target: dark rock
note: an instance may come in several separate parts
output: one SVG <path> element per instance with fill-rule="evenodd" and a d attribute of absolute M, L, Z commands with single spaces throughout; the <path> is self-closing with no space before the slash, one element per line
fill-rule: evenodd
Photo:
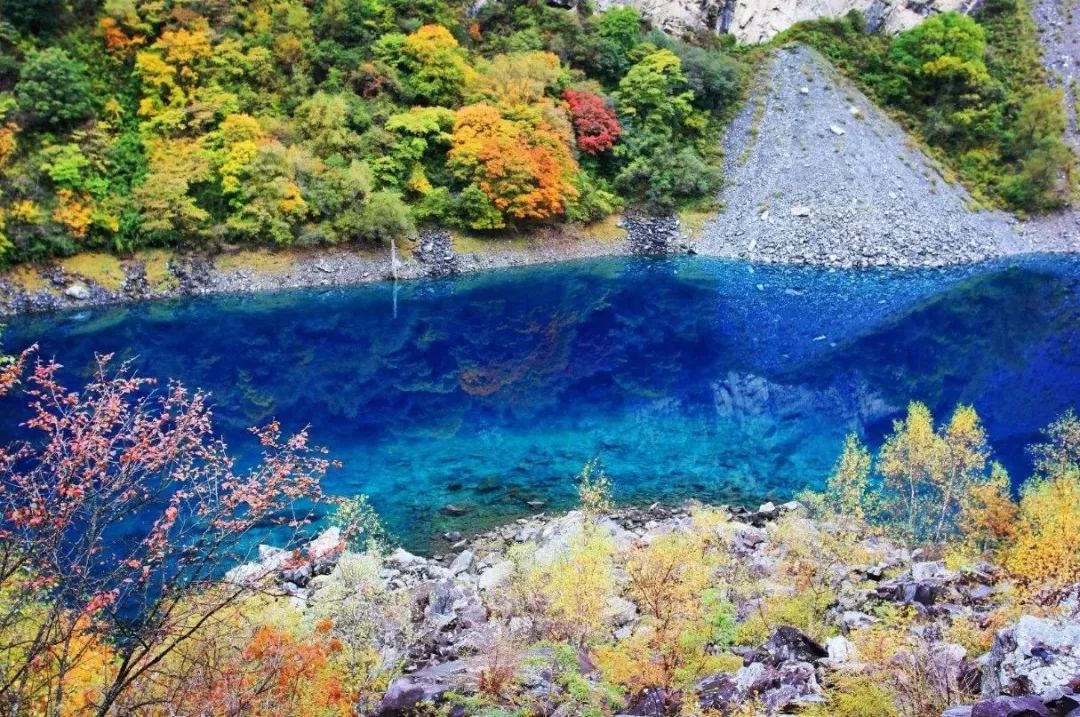
<path fill-rule="evenodd" d="M 305 562 L 297 566 L 286 568 L 282 570 L 282 580 L 288 583 L 292 583 L 300 587 L 305 587 L 308 583 L 313 574 L 313 568 L 311 563 Z"/>
<path fill-rule="evenodd" d="M 942 714 L 942 717 L 971 717 L 972 706 L 968 705 L 963 706 L 955 706 L 947 708 Z"/>
<path fill-rule="evenodd" d="M 448 504 L 439 510 L 441 513 L 448 516 L 456 517 L 465 516 L 469 511 L 465 508 L 460 507 L 453 504 Z"/>
<path fill-rule="evenodd" d="M 761 663 L 753 663 L 742 668 L 733 674 L 722 673 L 700 680 L 695 687 L 700 707 L 727 713 L 753 696 L 769 709 L 770 714 L 780 712 L 792 706 L 819 703 L 823 700 L 812 663 L 801 661 L 788 661 L 778 667 Z"/>
<path fill-rule="evenodd" d="M 767 642 L 762 646 L 760 653 L 766 661 L 776 665 L 786 662 L 811 662 L 828 656 L 827 650 L 804 633 L 796 628 L 788 626 L 780 626 L 773 633 Z"/>
<path fill-rule="evenodd" d="M 446 692 L 462 684 L 467 674 L 467 665 L 462 661 L 454 661 L 422 669 L 410 675 L 399 677 L 392 681 L 375 714 L 379 717 L 405 717 L 416 714 L 416 708 L 422 703 L 437 703 Z"/>
<path fill-rule="evenodd" d="M 424 269 L 427 276 L 438 277 L 452 276 L 461 272 L 458 258 L 454 251 L 451 234 L 444 230 L 425 229 L 421 231 L 417 245 L 413 251 L 413 257 Z"/>
<path fill-rule="evenodd" d="M 641 214 L 631 214 L 624 217 L 623 225 L 628 235 L 628 242 L 633 253 L 643 255 L 661 255 L 686 252 L 688 248 L 682 241 L 678 219 L 673 216 L 652 216 Z"/>
<path fill-rule="evenodd" d="M 720 673 L 706 678 L 697 683 L 695 690 L 698 696 L 699 704 L 703 709 L 712 710 L 723 710 L 735 703 L 741 697 L 738 683 L 733 675 L 726 673 Z"/>
<path fill-rule="evenodd" d="M 677 693 L 671 693 L 659 688 L 645 689 L 633 698 L 622 714 L 638 717 L 665 717 L 670 714 L 678 714 L 678 706 L 681 702 Z"/>
<path fill-rule="evenodd" d="M 1039 698 L 1033 696 L 1013 697 L 1009 696 L 985 700 L 975 704 L 971 711 L 971 717 L 1049 717 L 1050 713 Z"/>

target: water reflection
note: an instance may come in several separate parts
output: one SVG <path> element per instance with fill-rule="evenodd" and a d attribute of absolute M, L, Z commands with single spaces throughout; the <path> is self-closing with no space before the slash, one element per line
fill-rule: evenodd
<path fill-rule="evenodd" d="M 940 412 L 966 401 L 983 413 L 997 448 L 1015 474 L 1027 470 L 1020 447 L 1061 410 L 1080 403 L 1080 269 L 1074 261 L 1046 260 L 957 272 L 832 272 L 696 259 L 669 261 L 609 260 L 398 286 L 375 286 L 359 289 L 200 299 L 13 322 L 5 339 L 9 351 L 35 340 L 76 374 L 85 374 L 96 350 L 132 359 L 142 373 L 174 378 L 213 391 L 218 424 L 235 446 L 249 447 L 243 428 L 276 417 L 293 429 L 310 423 L 314 435 L 346 463 L 329 485 L 332 493 L 368 492 L 396 534 L 418 549 L 441 531 L 502 520 L 538 505 L 563 506 L 573 499 L 572 477 L 585 460 L 600 455 L 626 500 L 678 499 L 687 496 L 729 501 L 781 499 L 822 481 L 835 459 L 844 434 L 853 430 L 877 441 L 910 399 L 924 400 Z M 437 510 L 449 502 L 469 511 L 465 516 L 445 516 Z"/>

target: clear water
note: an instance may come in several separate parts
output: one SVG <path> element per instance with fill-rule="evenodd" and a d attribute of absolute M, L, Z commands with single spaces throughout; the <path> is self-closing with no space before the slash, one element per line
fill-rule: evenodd
<path fill-rule="evenodd" d="M 213 393 L 217 425 L 238 454 L 255 449 L 244 428 L 277 417 L 290 430 L 310 424 L 312 435 L 345 464 L 326 484 L 332 494 L 368 493 L 394 535 L 414 550 L 437 550 L 444 531 L 476 529 L 536 510 L 530 500 L 561 508 L 574 500 L 574 477 L 585 461 L 598 456 L 615 481 L 618 498 L 628 501 L 699 499 L 750 504 L 822 485 L 848 431 L 878 443 L 909 400 L 923 400 L 943 416 L 958 402 L 973 403 L 986 422 L 997 454 L 1018 478 L 1029 469 L 1023 449 L 1061 410 L 1080 405 L 1080 262 L 1045 258 L 948 272 L 842 272 L 693 258 L 674 260 L 604 260 L 415 283 L 195 299 L 13 320 L 3 336 L 8 352 L 37 341 L 43 354 L 61 360 L 73 381 L 87 372 L 96 351 L 133 359 L 141 374 L 175 378 Z M 0 405 L 5 431 L 22 412 L 10 401 Z M 439 512 L 448 503 L 468 510 L 462 517 Z"/>

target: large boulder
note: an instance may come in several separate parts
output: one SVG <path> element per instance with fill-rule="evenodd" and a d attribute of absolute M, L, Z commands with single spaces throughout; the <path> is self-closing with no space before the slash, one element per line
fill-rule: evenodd
<path fill-rule="evenodd" d="M 1049 711 L 1039 698 L 1032 696 L 1014 697 L 1010 696 L 984 700 L 972 706 L 971 717 L 1049 717 Z"/>
<path fill-rule="evenodd" d="M 375 714 L 379 717 L 403 717 L 416 714 L 417 707 L 424 703 L 437 703 L 447 691 L 459 689 L 469 683 L 470 671 L 467 663 L 459 660 L 440 664 L 420 670 L 412 674 L 396 678 L 392 681 Z"/>
<path fill-rule="evenodd" d="M 1048 695 L 1080 676 L 1080 623 L 1059 621 L 1025 615 L 1016 624 L 997 633 L 991 650 L 984 659 L 982 690 L 984 697 L 996 697 L 1002 695 L 1022 696 L 1031 694 Z"/>
<path fill-rule="evenodd" d="M 722 673 L 705 678 L 697 683 L 695 687 L 700 707 L 709 710 L 717 710 L 725 714 L 751 698 L 755 698 L 773 714 L 783 712 L 790 708 L 819 703 L 824 701 L 815 673 L 814 666 L 808 662 L 790 661 L 777 666 L 756 662 L 741 668 L 734 674 Z"/>
<path fill-rule="evenodd" d="M 948 11 L 970 12 L 978 4 L 978 0 L 786 0 L 779 2 L 772 0 L 597 0 L 594 5 L 599 12 L 618 6 L 636 7 L 642 15 L 654 24 L 674 33 L 706 31 L 731 33 L 742 42 L 751 43 L 765 42 L 797 22 L 819 18 L 839 18 L 854 10 L 863 13 L 870 28 L 894 33 L 914 26 L 928 15 Z"/>
<path fill-rule="evenodd" d="M 829 653 L 826 649 L 800 630 L 790 626 L 779 626 L 773 633 L 763 646 L 760 651 L 767 661 L 775 665 L 790 661 L 801 662 L 812 662 L 822 658 L 828 657 Z"/>

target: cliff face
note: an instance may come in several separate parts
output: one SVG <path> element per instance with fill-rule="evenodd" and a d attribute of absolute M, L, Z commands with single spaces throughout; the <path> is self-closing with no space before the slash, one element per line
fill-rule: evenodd
<path fill-rule="evenodd" d="M 970 12 L 980 0 L 598 0 L 596 8 L 602 11 L 618 5 L 633 6 L 655 24 L 675 33 L 702 30 L 731 33 L 744 43 L 757 43 L 766 41 L 796 22 L 823 17 L 840 17 L 852 10 L 863 11 L 871 28 L 897 32 L 911 27 L 930 14 L 954 10 Z"/>

